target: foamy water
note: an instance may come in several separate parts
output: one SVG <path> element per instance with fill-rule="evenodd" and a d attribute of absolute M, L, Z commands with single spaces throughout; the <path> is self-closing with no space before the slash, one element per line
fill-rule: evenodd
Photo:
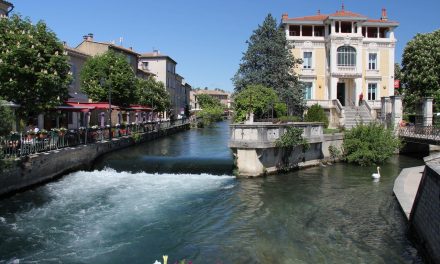
<path fill-rule="evenodd" d="M 25 261 L 39 260 L 39 263 L 64 261 L 75 262 L 88 262 L 103 255 L 107 255 L 125 247 L 136 246 L 136 239 L 145 235 L 142 230 L 152 227 L 170 217 L 179 216 L 179 207 L 195 206 L 205 204 L 210 192 L 217 192 L 225 188 L 232 188 L 234 184 L 234 176 L 215 176 L 207 174 L 194 175 L 188 174 L 157 174 L 117 172 L 111 169 L 100 171 L 86 172 L 82 171 L 71 174 L 58 181 L 44 186 L 37 190 L 33 191 L 45 196 L 41 204 L 36 204 L 31 201 L 26 204 L 22 204 L 18 212 L 0 215 L 0 234 L 7 234 L 6 244 L 17 243 L 18 247 L 16 251 L 0 258 L 0 262 L 16 258 Z M 19 246 L 23 241 L 27 248 Z"/>

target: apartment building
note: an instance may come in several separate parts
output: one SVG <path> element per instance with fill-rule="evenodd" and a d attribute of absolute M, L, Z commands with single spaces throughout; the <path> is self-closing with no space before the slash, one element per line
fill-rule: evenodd
<path fill-rule="evenodd" d="M 171 105 L 170 118 L 177 118 L 182 117 L 185 113 L 185 109 L 189 104 L 189 84 L 187 84 L 182 76 L 176 73 L 177 62 L 169 56 L 161 53 L 157 50 L 155 50 L 151 53 L 145 53 L 140 55 L 138 68 L 150 72 L 155 75 L 155 79 L 162 82 L 170 95 Z"/>

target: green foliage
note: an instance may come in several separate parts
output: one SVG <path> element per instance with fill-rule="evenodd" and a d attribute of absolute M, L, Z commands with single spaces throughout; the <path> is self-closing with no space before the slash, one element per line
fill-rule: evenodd
<path fill-rule="evenodd" d="M 224 111 L 223 107 L 219 106 L 210 106 L 203 108 L 201 111 L 197 112 L 197 117 L 202 119 L 202 122 L 199 124 L 204 127 L 209 126 L 215 122 L 221 121 Z"/>
<path fill-rule="evenodd" d="M 366 166 L 374 164 L 378 164 L 383 162 L 394 154 L 394 151 L 400 147 L 401 143 L 392 130 L 385 129 L 382 125 L 375 123 L 365 125 L 361 124 L 353 128 L 345 133 L 343 144 L 344 154 L 346 160 L 351 163 L 356 163 L 362 166 Z"/>
<path fill-rule="evenodd" d="M 140 143 L 142 139 L 142 135 L 139 133 L 133 133 L 132 136 L 133 139 L 136 144 Z"/>
<path fill-rule="evenodd" d="M 282 116 L 278 118 L 279 121 L 283 123 L 290 122 L 300 122 L 302 121 L 300 117 L 296 116 Z"/>
<path fill-rule="evenodd" d="M 169 93 L 166 90 L 162 82 L 159 82 L 154 79 L 150 77 L 146 80 L 137 78 L 136 87 L 137 85 L 138 97 L 139 103 L 143 105 L 150 105 L 153 109 L 153 111 L 163 112 L 169 109 L 171 104 L 170 97 Z"/>
<path fill-rule="evenodd" d="M 308 110 L 306 115 L 304 119 L 307 122 L 322 122 L 324 123 L 324 127 L 327 128 L 329 123 L 329 121 L 327 115 L 326 116 L 324 109 L 318 104 L 314 104 L 316 105 L 312 105 Z"/>
<path fill-rule="evenodd" d="M 12 128 L 13 118 L 13 114 L 9 107 L 4 105 L 5 102 L 0 99 L 0 136 L 4 136 L 9 134 L 11 132 Z"/>
<path fill-rule="evenodd" d="M 259 119 L 268 114 L 271 109 L 272 105 L 274 105 L 279 101 L 278 97 L 276 93 L 273 89 L 268 88 L 261 85 L 249 85 L 244 89 L 236 94 L 234 98 L 235 108 L 235 115 L 234 117 L 235 121 L 240 122 L 245 120 L 248 113 L 253 112 L 255 119 Z"/>
<path fill-rule="evenodd" d="M 340 158 L 342 153 L 341 150 L 332 144 L 328 148 L 330 156 L 330 158 L 334 161 L 339 158 Z"/>
<path fill-rule="evenodd" d="M 324 134 L 333 134 L 342 132 L 341 129 L 338 128 L 334 129 L 328 128 L 324 128 L 323 131 Z"/>
<path fill-rule="evenodd" d="M 61 103 L 68 96 L 68 86 L 71 80 L 69 73 L 70 68 L 67 57 L 64 52 L 63 44 L 59 41 L 54 33 L 41 21 L 33 25 L 29 19 L 23 19 L 18 15 L 14 15 L 8 19 L 0 19 L 0 96 L 6 100 L 22 105 L 17 111 L 18 115 L 23 118 L 43 112 Z"/>
<path fill-rule="evenodd" d="M 259 25 L 247 42 L 248 48 L 242 59 L 238 70 L 233 79 L 236 92 L 240 92 L 250 85 L 260 84 L 275 90 L 282 101 L 286 103 L 289 115 L 301 115 L 304 107 L 304 99 L 303 88 L 299 81 L 298 76 L 294 71 L 295 67 L 302 63 L 301 59 L 295 59 L 290 50 L 294 47 L 287 41 L 284 29 L 279 27 L 276 20 L 269 14 L 265 19 L 262 25 Z"/>
<path fill-rule="evenodd" d="M 286 131 L 285 132 L 280 138 L 276 140 L 276 147 L 280 147 L 293 148 L 297 146 L 301 145 L 305 148 L 304 149 L 308 148 L 309 145 L 307 141 L 302 137 L 303 129 L 295 127 L 286 127 Z"/>
<path fill-rule="evenodd" d="M 93 101 L 104 102 L 109 100 L 109 91 L 111 88 L 111 94 L 112 104 L 124 106 L 138 102 L 136 86 L 136 78 L 131 67 L 125 58 L 125 57 L 112 51 L 109 51 L 103 54 L 95 56 L 87 61 L 86 62 L 83 67 L 80 74 L 81 82 L 81 90 L 89 96 Z"/>
<path fill-rule="evenodd" d="M 221 106 L 220 100 L 211 96 L 212 95 L 204 94 L 198 94 L 197 97 L 197 101 L 198 101 L 201 108 L 210 107 Z"/>
<path fill-rule="evenodd" d="M 423 34 L 418 34 L 410 41 L 408 43 L 404 50 L 402 57 L 402 69 L 405 91 L 404 103 L 407 108 L 415 109 L 415 105 L 419 102 L 420 98 L 427 97 L 434 97 L 434 107 L 436 112 L 440 111 L 440 98 L 440 29 L 431 33 Z"/>

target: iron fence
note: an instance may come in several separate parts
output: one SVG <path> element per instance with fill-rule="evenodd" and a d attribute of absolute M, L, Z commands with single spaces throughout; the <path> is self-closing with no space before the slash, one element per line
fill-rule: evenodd
<path fill-rule="evenodd" d="M 110 140 L 112 138 L 118 138 L 131 136 L 135 134 L 150 133 L 168 129 L 174 127 L 183 125 L 188 123 L 187 118 L 173 121 L 144 122 L 144 123 L 113 127 L 98 127 L 82 128 L 74 130 L 57 130 L 45 132 L 27 133 L 13 133 L 4 137 L 0 137 L 0 158 L 16 158 L 31 155 L 37 153 L 81 145 L 91 144 Z"/>
<path fill-rule="evenodd" d="M 435 126 L 404 126 L 406 127 L 401 127 L 399 132 L 399 136 L 409 138 L 423 140 L 427 140 L 431 141 L 436 142 L 440 145 L 440 128 Z"/>

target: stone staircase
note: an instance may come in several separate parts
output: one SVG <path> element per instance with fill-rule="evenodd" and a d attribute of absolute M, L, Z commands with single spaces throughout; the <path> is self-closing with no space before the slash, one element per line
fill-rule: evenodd
<path fill-rule="evenodd" d="M 346 129 L 350 129 L 360 123 L 368 124 L 374 121 L 369 111 L 365 105 L 362 105 L 358 107 L 354 106 L 346 106 L 344 110 L 345 110 L 345 122 L 344 126 Z"/>

